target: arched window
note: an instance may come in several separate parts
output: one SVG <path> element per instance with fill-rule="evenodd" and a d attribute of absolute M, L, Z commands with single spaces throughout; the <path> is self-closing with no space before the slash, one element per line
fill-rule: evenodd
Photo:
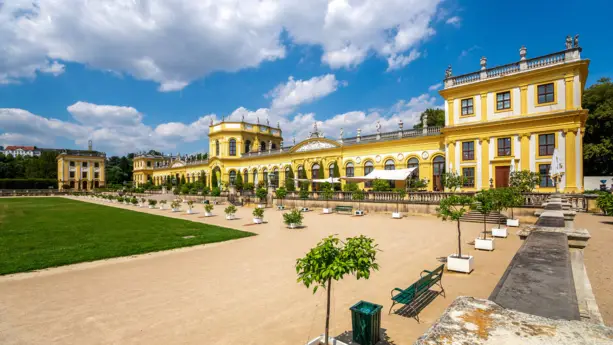
<path fill-rule="evenodd" d="M 354 164 L 351 162 L 350 162 L 346 164 L 346 176 L 349 177 L 354 177 Z"/>
<path fill-rule="evenodd" d="M 319 171 L 321 167 L 320 166 L 318 163 L 314 163 L 312 167 L 312 171 L 311 178 L 314 179 L 318 179 L 319 177 Z M 317 184 L 314 182 L 313 181 L 311 188 L 312 192 L 313 191 L 317 190 Z"/>
<path fill-rule="evenodd" d="M 285 180 L 287 181 L 288 178 L 290 178 L 290 166 L 286 166 L 284 173 Z"/>
<path fill-rule="evenodd" d="M 256 187 L 258 184 L 258 173 L 256 169 L 254 169 L 253 172 L 253 181 L 255 182 L 253 182 Z"/>
<path fill-rule="evenodd" d="M 274 168 L 274 169 L 271 175 L 271 186 L 274 187 L 278 187 L 279 181 L 279 172 L 277 168 Z"/>
<path fill-rule="evenodd" d="M 366 176 L 374 170 L 374 166 L 372 162 L 373 161 L 367 161 L 364 165 L 364 176 Z M 372 185 L 373 184 L 369 181 L 368 181 L 366 182 L 365 183 L 365 187 L 371 187 Z"/>
<path fill-rule="evenodd" d="M 334 163 L 333 163 L 329 165 L 329 174 L 328 174 L 330 178 L 334 177 Z"/>
<path fill-rule="evenodd" d="M 388 159 L 385 163 L 385 170 L 395 170 L 395 164 L 393 160 L 392 159 Z"/>
<path fill-rule="evenodd" d="M 443 191 L 442 178 L 443 175 L 445 171 L 445 158 L 442 156 L 438 156 L 434 158 L 433 163 L 433 189 L 436 191 Z"/>
<path fill-rule="evenodd" d="M 407 163 L 407 168 L 417 168 L 419 167 L 419 163 L 418 159 L 413 157 L 414 158 L 410 158 Z"/>
<path fill-rule="evenodd" d="M 306 178 L 306 174 L 305 174 L 303 166 L 298 166 L 298 173 L 297 177 L 301 179 Z"/>
<path fill-rule="evenodd" d="M 219 140 L 216 140 L 215 143 L 215 148 L 216 156 L 219 156 L 220 154 L 220 149 Z"/>
<path fill-rule="evenodd" d="M 230 139 L 229 142 L 229 155 L 232 156 L 236 156 L 236 140 L 234 139 Z"/>
<path fill-rule="evenodd" d="M 265 167 L 262 171 L 263 175 L 262 178 L 264 186 L 268 187 L 269 178 L 267 169 Z"/>
<path fill-rule="evenodd" d="M 243 177 L 243 183 L 246 184 L 249 182 L 248 174 L 248 170 L 244 170 Z"/>
<path fill-rule="evenodd" d="M 251 152 L 251 144 L 252 144 L 250 140 L 247 140 L 245 143 L 245 148 L 244 152 L 247 153 Z"/>
<path fill-rule="evenodd" d="M 236 171 L 232 170 L 233 171 L 230 171 L 229 175 L 229 179 L 230 185 L 234 185 L 235 184 L 236 176 L 237 175 Z"/>
<path fill-rule="evenodd" d="M 261 141 L 260 146 L 260 151 L 266 151 L 266 143 L 265 141 Z"/>

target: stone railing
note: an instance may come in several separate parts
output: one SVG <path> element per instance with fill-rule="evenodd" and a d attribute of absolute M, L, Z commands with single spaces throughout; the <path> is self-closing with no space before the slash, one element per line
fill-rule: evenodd
<path fill-rule="evenodd" d="M 546 55 L 528 59 L 524 56 L 521 61 L 486 69 L 457 76 L 449 76 L 444 81 L 445 88 L 476 82 L 489 79 L 497 78 L 508 75 L 515 74 L 534 69 L 580 60 L 581 47 L 574 47 L 561 51 Z"/>

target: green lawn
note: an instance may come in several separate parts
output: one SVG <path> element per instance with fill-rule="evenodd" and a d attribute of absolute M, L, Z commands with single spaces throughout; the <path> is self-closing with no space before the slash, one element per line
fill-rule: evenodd
<path fill-rule="evenodd" d="M 115 257 L 125 256 L 169 249 L 223 241 L 251 236 L 255 234 L 237 230 L 105 206 L 59 198 L 0 198 L 0 275 Z M 184 236 L 195 236 L 185 240 Z"/>

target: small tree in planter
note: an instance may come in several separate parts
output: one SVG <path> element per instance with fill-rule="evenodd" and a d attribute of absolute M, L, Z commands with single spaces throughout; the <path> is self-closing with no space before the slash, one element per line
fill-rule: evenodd
<path fill-rule="evenodd" d="M 507 219 L 507 226 L 519 226 L 519 220 L 514 218 L 513 209 L 514 207 L 523 206 L 523 196 L 520 194 L 527 193 L 531 193 L 538 184 L 540 180 L 540 176 L 538 173 L 527 170 L 523 170 L 519 171 L 513 171 L 510 175 L 509 183 L 510 187 L 516 189 L 519 194 L 510 207 L 511 207 L 512 215 L 511 219 Z"/>
<path fill-rule="evenodd" d="M 171 204 L 172 213 L 173 212 L 179 212 L 180 202 L 177 200 L 173 200 Z"/>
<path fill-rule="evenodd" d="M 460 219 L 473 202 L 473 198 L 468 196 L 460 195 L 452 195 L 452 196 L 442 199 L 438 208 L 437 207 L 438 216 L 444 220 L 457 221 L 458 243 L 458 253 L 448 256 L 447 261 L 447 270 L 469 273 L 472 271 L 473 263 L 473 256 L 463 256 L 461 250 L 461 236 Z"/>
<path fill-rule="evenodd" d="M 309 209 L 306 205 L 306 200 L 309 198 L 308 183 L 304 182 L 301 186 L 301 188 L 299 192 L 299 198 L 303 200 L 303 206 L 302 211 L 305 212 L 309 211 Z"/>
<path fill-rule="evenodd" d="M 495 203 L 493 190 L 482 190 L 475 195 L 473 204 L 470 207 L 483 215 L 483 237 L 475 239 L 475 249 L 490 250 L 488 251 L 494 250 L 494 239 L 487 239 L 487 217 L 494 209 L 494 203 Z"/>
<path fill-rule="evenodd" d="M 448 189 L 452 192 L 455 192 L 457 189 L 462 187 L 464 183 L 464 177 L 453 172 L 449 172 L 451 173 L 444 173 L 442 177 L 442 183 L 444 187 Z"/>
<path fill-rule="evenodd" d="M 188 200 L 190 201 L 187 201 L 188 208 L 187 210 L 187 214 L 191 214 L 195 212 L 193 212 L 193 207 L 194 201 L 192 200 Z"/>
<path fill-rule="evenodd" d="M 362 216 L 364 215 L 364 211 L 360 209 L 360 202 L 364 200 L 365 196 L 364 192 L 363 191 L 358 189 L 358 190 L 352 192 L 352 200 L 357 201 L 358 203 L 358 207 L 356 211 L 355 210 L 355 215 Z"/>
<path fill-rule="evenodd" d="M 225 215 L 226 213 L 226 218 L 227 220 L 231 220 L 235 219 L 235 213 L 237 212 L 237 208 L 233 205 L 228 205 L 224 210 Z"/>
<path fill-rule="evenodd" d="M 148 202 L 150 210 L 151 209 L 155 208 L 155 207 L 157 203 L 157 201 L 153 199 L 149 199 Z"/>
<path fill-rule="evenodd" d="M 284 222 L 290 229 L 293 229 L 301 226 L 302 225 L 303 217 L 302 212 L 298 209 L 293 209 L 292 211 L 283 214 Z"/>
<path fill-rule="evenodd" d="M 255 208 L 252 213 L 253 217 L 254 215 L 253 221 L 255 224 L 259 224 L 263 223 L 264 212 L 264 208 Z"/>
<path fill-rule="evenodd" d="M 333 212 L 332 211 L 329 207 L 329 199 L 333 198 L 334 192 L 332 185 L 328 182 L 325 182 L 322 187 L 320 194 L 320 195 L 326 202 L 326 206 L 323 210 L 324 215 L 325 214 L 329 214 Z"/>
<path fill-rule="evenodd" d="M 160 200 L 160 208 L 159 206 L 160 210 L 164 210 L 165 208 L 165 206 L 167 202 L 166 200 Z"/>
<path fill-rule="evenodd" d="M 130 200 L 133 206 L 137 206 L 138 202 L 138 199 L 136 197 L 132 197 L 132 199 Z"/>
<path fill-rule="evenodd" d="M 321 287 L 327 290 L 326 316 L 325 329 L 322 341 L 327 345 L 329 340 L 330 301 L 332 285 L 332 280 L 338 281 L 348 274 L 355 275 L 358 280 L 362 278 L 369 279 L 371 272 L 379 269 L 376 259 L 377 247 L 373 239 L 363 236 L 348 238 L 344 243 L 334 236 L 329 236 L 321 241 L 302 258 L 296 260 L 296 269 L 298 276 L 298 282 L 302 282 L 307 288 L 313 287 L 313 294 Z"/>
<path fill-rule="evenodd" d="M 213 216 L 212 211 L 214 207 L 214 205 L 210 203 L 209 204 L 205 204 L 204 208 L 205 210 L 205 214 L 204 212 L 205 217 L 209 217 Z"/>
<path fill-rule="evenodd" d="M 258 208 L 262 208 L 266 207 L 267 203 L 267 199 L 268 193 L 266 189 L 264 188 L 258 188 L 256 192 L 256 197 L 260 200 L 260 204 L 258 204 Z"/>
<path fill-rule="evenodd" d="M 145 205 L 146 200 L 145 198 L 141 198 L 139 199 L 140 207 L 144 207 Z"/>
<path fill-rule="evenodd" d="M 501 220 L 502 212 L 519 200 L 519 197 L 523 198 L 521 194 L 517 195 L 514 188 L 499 188 L 491 190 L 493 202 L 492 210 L 499 213 L 497 227 L 492 229 L 492 237 L 507 237 L 507 227 L 502 227 Z"/>
<path fill-rule="evenodd" d="M 119 195 L 116 199 L 119 203 L 123 203 L 124 202 L 124 198 L 120 196 Z M 112 196 L 108 197 L 111 198 L 112 198 Z"/>
<path fill-rule="evenodd" d="M 395 213 L 392 213 L 392 218 L 394 218 L 398 219 L 402 218 L 402 214 L 399 211 L 399 207 L 400 201 L 404 199 L 406 195 L 406 191 L 404 189 L 400 188 L 398 188 L 394 189 L 394 191 L 397 195 L 397 209 Z"/>
<path fill-rule="evenodd" d="M 287 190 L 283 187 L 279 187 L 279 188 L 275 190 L 275 194 L 278 200 L 279 199 L 281 204 L 277 205 L 278 210 L 282 210 L 286 208 L 284 207 L 283 203 L 283 199 L 286 197 L 287 193 Z"/>

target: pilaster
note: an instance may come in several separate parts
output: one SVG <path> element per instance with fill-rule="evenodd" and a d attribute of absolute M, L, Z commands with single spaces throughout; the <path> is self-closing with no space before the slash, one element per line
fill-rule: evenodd
<path fill-rule="evenodd" d="M 576 191 L 577 187 L 576 180 L 576 174 L 577 170 L 576 161 L 576 139 L 577 129 L 572 129 L 570 130 L 564 130 L 565 136 L 565 147 L 566 151 L 565 153 L 566 159 L 565 163 L 566 165 L 565 169 L 566 179 L 566 189 L 572 192 Z"/>
<path fill-rule="evenodd" d="M 480 94 L 481 110 L 481 122 L 487 122 L 488 118 L 488 115 L 487 110 L 488 112 L 487 105 L 487 93 L 482 93 Z"/>
<path fill-rule="evenodd" d="M 449 120 L 449 126 L 453 126 L 454 124 L 454 99 L 450 98 L 452 99 L 448 99 L 448 113 L 449 117 L 448 122 Z"/>
<path fill-rule="evenodd" d="M 520 134 L 520 144 L 521 162 L 522 170 L 530 170 L 530 139 L 531 133 L 525 132 Z"/>
<path fill-rule="evenodd" d="M 574 87 L 574 75 L 566 75 L 565 78 L 565 92 L 566 106 L 566 110 L 570 110 L 574 109 L 574 97 L 573 93 Z"/>
<path fill-rule="evenodd" d="M 528 113 L 527 106 L 528 102 L 527 98 L 527 92 L 528 86 L 527 84 L 524 84 L 520 85 L 520 102 L 521 106 L 520 111 L 520 115 L 524 115 Z"/>
<path fill-rule="evenodd" d="M 481 162 L 478 163 L 481 165 L 481 179 L 482 189 L 489 189 L 490 184 L 489 181 L 490 178 L 489 173 L 489 166 L 490 162 L 489 157 L 490 142 L 491 138 L 487 137 L 484 137 L 480 139 L 481 141 Z"/>

